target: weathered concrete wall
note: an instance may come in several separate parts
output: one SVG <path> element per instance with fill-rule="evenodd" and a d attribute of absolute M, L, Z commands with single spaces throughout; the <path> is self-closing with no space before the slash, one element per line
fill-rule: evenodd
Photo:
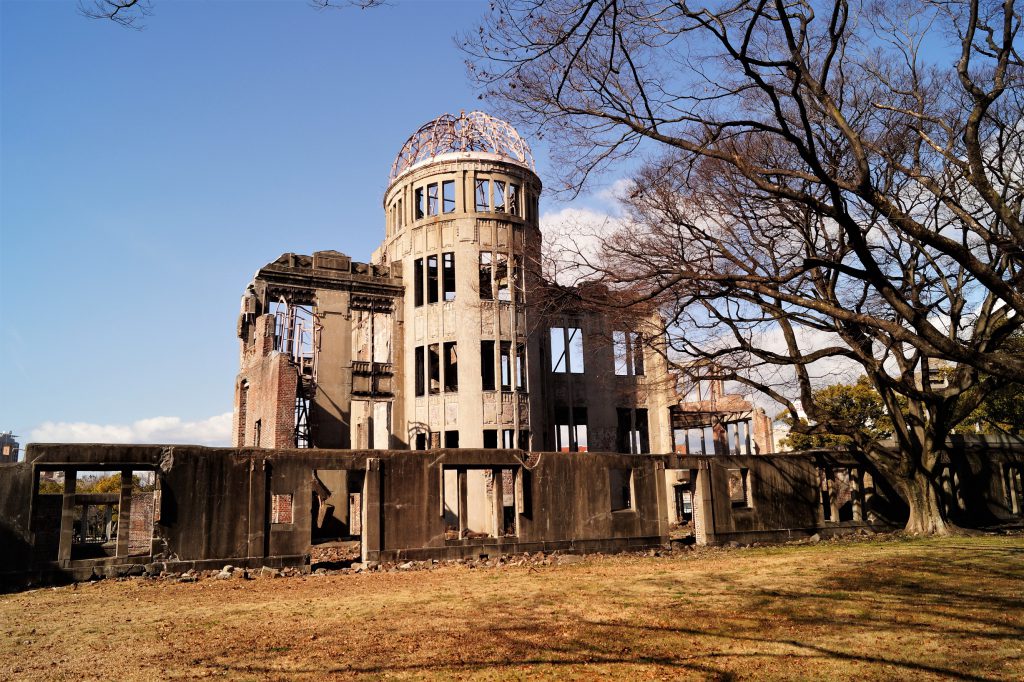
<path fill-rule="evenodd" d="M 826 451 L 760 456 L 631 455 L 599 453 L 527 453 L 516 450 L 463 449 L 416 451 L 225 448 L 191 446 L 30 444 L 23 463 L 0 465 L 0 581 L 11 584 L 122 573 L 135 564 L 156 564 L 156 569 L 215 568 L 222 566 L 307 565 L 314 534 L 314 496 L 327 494 L 338 512 L 336 534 L 359 534 L 366 560 L 453 558 L 533 551 L 610 552 L 663 545 L 669 538 L 669 507 L 676 470 L 689 470 L 692 482 L 696 541 L 703 544 L 766 542 L 869 528 L 899 528 L 905 520 L 906 507 L 875 473 L 844 453 Z M 962 464 L 949 473 L 953 519 L 972 525 L 1022 519 L 1024 449 L 1011 444 L 977 440 L 953 445 L 963 451 Z M 96 496 L 76 494 L 73 483 L 79 470 L 122 472 L 117 552 L 86 559 L 72 552 L 75 509 Z M 64 493 L 35 494 L 39 477 L 44 472 L 64 474 Z M 139 493 L 123 475 L 155 471 L 156 492 Z M 352 492 L 361 500 L 361 509 L 348 510 Z M 314 472 L 323 472 L 328 485 L 314 484 Z M 152 528 L 151 552 L 144 543 L 147 529 Z"/>

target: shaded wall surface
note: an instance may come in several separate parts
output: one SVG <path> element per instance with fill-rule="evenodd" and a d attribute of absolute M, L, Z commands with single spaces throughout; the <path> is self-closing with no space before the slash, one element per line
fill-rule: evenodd
<path fill-rule="evenodd" d="M 685 485 L 691 494 L 693 539 L 700 544 L 781 540 L 867 528 L 897 528 L 905 522 L 906 508 L 881 478 L 842 453 L 824 452 L 752 456 L 631 455 L 598 453 L 526 453 L 518 450 L 468 449 L 416 451 L 208 448 L 197 446 L 30 444 L 24 462 L 0 466 L 0 581 L 11 584 L 150 571 L 237 566 L 307 566 L 313 542 L 324 529 L 323 505 L 334 505 L 334 522 L 348 540 L 359 540 L 363 560 L 449 559 L 531 551 L 611 552 L 660 546 L 674 538 L 670 515 L 676 486 Z M 947 473 L 950 515 L 964 523 L 1010 522 L 1021 519 L 1024 492 L 1020 490 L 1024 461 L 1020 447 L 982 441 L 971 444 Z M 73 485 L 77 472 L 122 472 L 122 483 L 136 474 L 153 473 L 152 492 L 141 492 L 124 482 L 119 493 L 80 494 Z M 90 506 L 117 507 L 122 532 L 111 542 L 90 544 L 77 515 Z M 64 481 L 62 492 L 44 494 L 42 483 L 56 479 Z"/>

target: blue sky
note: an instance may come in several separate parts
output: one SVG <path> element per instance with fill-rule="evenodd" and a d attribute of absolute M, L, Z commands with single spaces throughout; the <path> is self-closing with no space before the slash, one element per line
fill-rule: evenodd
<path fill-rule="evenodd" d="M 26 441 L 39 439 L 215 442 L 230 411 L 238 348 L 235 325 L 240 295 L 256 270 L 282 253 L 337 248 L 364 262 L 383 236 L 382 198 L 391 162 L 404 141 L 418 126 L 444 112 L 487 107 L 472 89 L 453 36 L 479 23 L 488 7 L 484 1 L 407 0 L 375 10 L 316 11 L 304 2 L 158 1 L 142 32 L 79 16 L 74 0 L 31 2 L 1 0 L 0 5 L 0 102 L 0 377 L 0 430 L 12 429 Z M 544 148 L 533 145 L 542 179 L 552 181 Z M 545 211 L 566 210 L 546 197 Z"/>

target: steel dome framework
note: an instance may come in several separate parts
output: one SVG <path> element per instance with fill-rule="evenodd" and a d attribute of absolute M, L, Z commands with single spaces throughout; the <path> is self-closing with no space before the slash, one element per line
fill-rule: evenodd
<path fill-rule="evenodd" d="M 468 113 L 462 112 L 457 116 L 447 113 L 421 126 L 405 143 L 392 165 L 389 182 L 393 181 L 405 171 L 417 164 L 443 154 L 476 151 L 495 154 L 535 170 L 534 160 L 530 148 L 511 124 L 480 111 L 473 111 Z"/>

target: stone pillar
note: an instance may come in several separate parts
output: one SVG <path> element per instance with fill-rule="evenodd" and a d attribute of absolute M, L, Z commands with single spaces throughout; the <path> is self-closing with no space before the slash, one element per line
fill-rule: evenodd
<path fill-rule="evenodd" d="M 71 552 L 73 540 L 75 508 L 75 498 L 77 478 L 77 470 L 64 470 L 64 490 L 62 504 L 61 521 L 58 552 L 58 562 L 63 567 L 67 567 L 71 559 Z"/>
<path fill-rule="evenodd" d="M 694 472 L 696 476 L 692 504 L 696 544 L 701 545 L 713 545 L 716 541 L 714 521 L 713 500 L 711 476 L 711 465 L 707 462 L 701 462 L 698 469 Z"/>
<path fill-rule="evenodd" d="M 130 540 L 131 516 L 132 488 L 132 470 L 121 470 L 121 482 L 119 506 L 118 531 L 116 547 L 116 557 L 127 557 L 130 552 L 129 544 Z"/>
<path fill-rule="evenodd" d="M 660 461 L 655 461 L 653 469 L 653 478 L 652 483 L 656 493 L 656 507 L 658 523 L 658 533 L 660 537 L 660 541 L 664 544 L 668 543 L 669 539 L 668 494 L 666 479 L 666 472 L 664 463 Z"/>
<path fill-rule="evenodd" d="M 368 458 L 366 462 L 366 470 L 363 493 L 362 544 L 362 561 L 378 560 L 382 549 L 383 530 L 382 521 L 382 481 L 382 467 L 380 458 Z"/>

